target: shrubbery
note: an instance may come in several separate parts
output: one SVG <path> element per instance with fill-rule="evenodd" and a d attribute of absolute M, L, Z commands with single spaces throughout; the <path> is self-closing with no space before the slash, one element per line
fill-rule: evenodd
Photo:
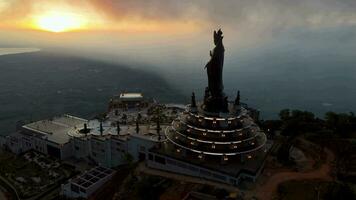
<path fill-rule="evenodd" d="M 338 113 L 330 112 L 326 113 L 324 119 L 317 118 L 312 112 L 296 110 L 282 109 L 279 114 L 279 120 L 270 120 L 262 121 L 261 125 L 263 129 L 273 135 L 274 131 L 280 130 L 282 135 L 295 137 L 299 134 L 311 132 L 316 133 L 331 133 L 336 134 L 341 137 L 347 137 L 351 133 L 356 132 L 356 116 L 352 113 Z"/>

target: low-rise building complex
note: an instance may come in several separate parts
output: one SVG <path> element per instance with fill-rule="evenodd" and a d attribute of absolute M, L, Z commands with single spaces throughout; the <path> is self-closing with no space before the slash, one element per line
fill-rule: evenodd
<path fill-rule="evenodd" d="M 15 153 L 21 153 L 32 149 L 57 158 L 61 160 L 76 159 L 109 168 L 141 160 L 145 160 L 148 167 L 166 171 L 198 177 L 234 185 L 240 184 L 241 180 L 248 179 L 255 181 L 263 169 L 265 159 L 271 144 L 264 133 L 255 122 L 258 118 L 259 111 L 247 107 L 240 100 L 240 91 L 232 102 L 223 92 L 222 73 L 224 50 L 222 43 L 222 33 L 220 30 L 214 33 L 215 48 L 211 53 L 211 59 L 206 67 L 209 81 L 202 101 L 196 101 L 194 92 L 192 96 L 191 103 L 186 106 L 172 104 L 168 105 L 157 104 L 154 100 L 145 99 L 141 93 L 122 93 L 113 97 L 109 103 L 109 108 L 106 114 L 95 119 L 88 120 L 68 115 L 63 115 L 52 119 L 39 121 L 23 125 L 19 131 L 1 139 L 1 144 Z M 80 191 L 75 193 L 84 197 L 88 196 L 91 180 L 97 180 L 93 174 L 96 170 L 83 175 L 85 177 L 90 177 L 94 179 L 87 180 L 83 177 L 71 180 L 65 192 Z"/>

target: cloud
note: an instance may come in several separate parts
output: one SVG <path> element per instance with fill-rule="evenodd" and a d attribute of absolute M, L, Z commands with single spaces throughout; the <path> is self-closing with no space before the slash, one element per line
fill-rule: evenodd
<path fill-rule="evenodd" d="M 104 25 L 100 26 L 97 22 L 93 28 L 99 29 L 105 26 L 109 29 L 116 30 L 121 30 L 127 28 L 137 30 L 161 30 L 156 27 L 165 27 L 170 30 L 177 31 L 184 29 L 185 25 L 190 30 L 194 31 L 198 29 L 208 30 L 219 27 L 226 29 L 235 30 L 234 34 L 253 35 L 263 36 L 287 28 L 331 27 L 340 26 L 352 26 L 356 25 L 356 0 L 298 0 L 226 0 L 222 1 L 210 0 L 100 0 L 55 0 L 51 1 L 41 0 L 0 0 L 0 25 L 5 23 L 12 24 L 14 22 L 23 20 L 33 15 L 44 11 L 51 7 L 56 9 L 58 5 L 72 8 L 77 12 L 83 12 L 91 16 L 90 21 L 98 21 Z M 197 29 L 192 29 L 196 25 Z"/>
<path fill-rule="evenodd" d="M 174 0 L 133 0 L 129 1 L 117 0 L 90 0 L 90 4 L 94 6 L 97 10 L 113 19 L 118 20 L 125 18 L 150 19 L 155 20 L 188 20 L 205 21 L 211 24 L 218 24 L 239 25 L 252 23 L 282 26 L 293 25 L 297 26 L 302 25 L 314 25 L 356 24 L 356 1 L 352 0 L 342 0 L 338 1 L 330 0 L 240 0 L 227 0 L 223 1 L 209 0 L 182 0 L 178 1 Z"/>
<path fill-rule="evenodd" d="M 0 16 L 3 22 L 7 20 L 19 19 L 25 17 L 31 12 L 32 8 L 32 1 L 27 1 L 9 0 L 0 0 Z"/>

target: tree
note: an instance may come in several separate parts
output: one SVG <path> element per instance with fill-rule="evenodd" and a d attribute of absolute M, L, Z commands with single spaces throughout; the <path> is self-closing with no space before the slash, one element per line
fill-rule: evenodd
<path fill-rule="evenodd" d="M 325 119 L 327 127 L 332 130 L 335 131 L 333 132 L 340 135 L 344 135 L 352 132 L 356 130 L 356 118 L 354 114 L 352 112 L 348 114 L 344 113 L 339 113 L 339 114 L 332 112 L 327 112 L 325 115 Z"/>
<path fill-rule="evenodd" d="M 285 121 L 289 119 L 290 117 L 290 110 L 288 109 L 284 109 L 280 111 L 279 116 L 282 121 Z"/>
<path fill-rule="evenodd" d="M 144 177 L 141 181 L 137 183 L 137 191 L 138 195 L 141 200 L 154 200 L 159 199 L 160 194 L 162 193 L 163 189 L 159 183 L 160 183 L 162 179 L 157 177 L 150 176 L 148 177 Z"/>
<path fill-rule="evenodd" d="M 299 134 L 300 133 L 311 131 L 315 131 L 321 128 L 322 127 L 317 124 L 321 122 L 320 121 L 315 119 L 315 117 L 313 113 L 307 111 L 293 110 L 291 111 L 287 109 L 285 109 L 280 112 L 280 116 L 282 120 L 282 134 L 285 135 L 295 136 Z"/>
<path fill-rule="evenodd" d="M 134 160 L 133 156 L 129 153 L 125 153 L 124 156 L 124 160 L 127 161 L 128 164 L 131 165 L 132 165 Z"/>
<path fill-rule="evenodd" d="M 216 198 L 220 200 L 225 199 L 226 199 L 226 197 L 230 194 L 224 189 L 218 189 L 216 193 Z"/>
<path fill-rule="evenodd" d="M 352 200 L 356 200 L 356 196 L 352 189 L 349 185 L 345 184 L 333 184 L 329 186 L 328 191 L 324 197 L 326 200 L 343 199 Z"/>

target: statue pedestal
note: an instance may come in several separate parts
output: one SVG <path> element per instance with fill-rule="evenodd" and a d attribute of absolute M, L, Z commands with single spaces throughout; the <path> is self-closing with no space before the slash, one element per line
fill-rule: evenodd
<path fill-rule="evenodd" d="M 210 96 L 204 100 L 204 105 L 203 109 L 208 112 L 216 112 L 214 113 L 223 112 L 229 112 L 228 107 L 228 101 L 226 96 L 216 97 L 214 97 Z"/>

